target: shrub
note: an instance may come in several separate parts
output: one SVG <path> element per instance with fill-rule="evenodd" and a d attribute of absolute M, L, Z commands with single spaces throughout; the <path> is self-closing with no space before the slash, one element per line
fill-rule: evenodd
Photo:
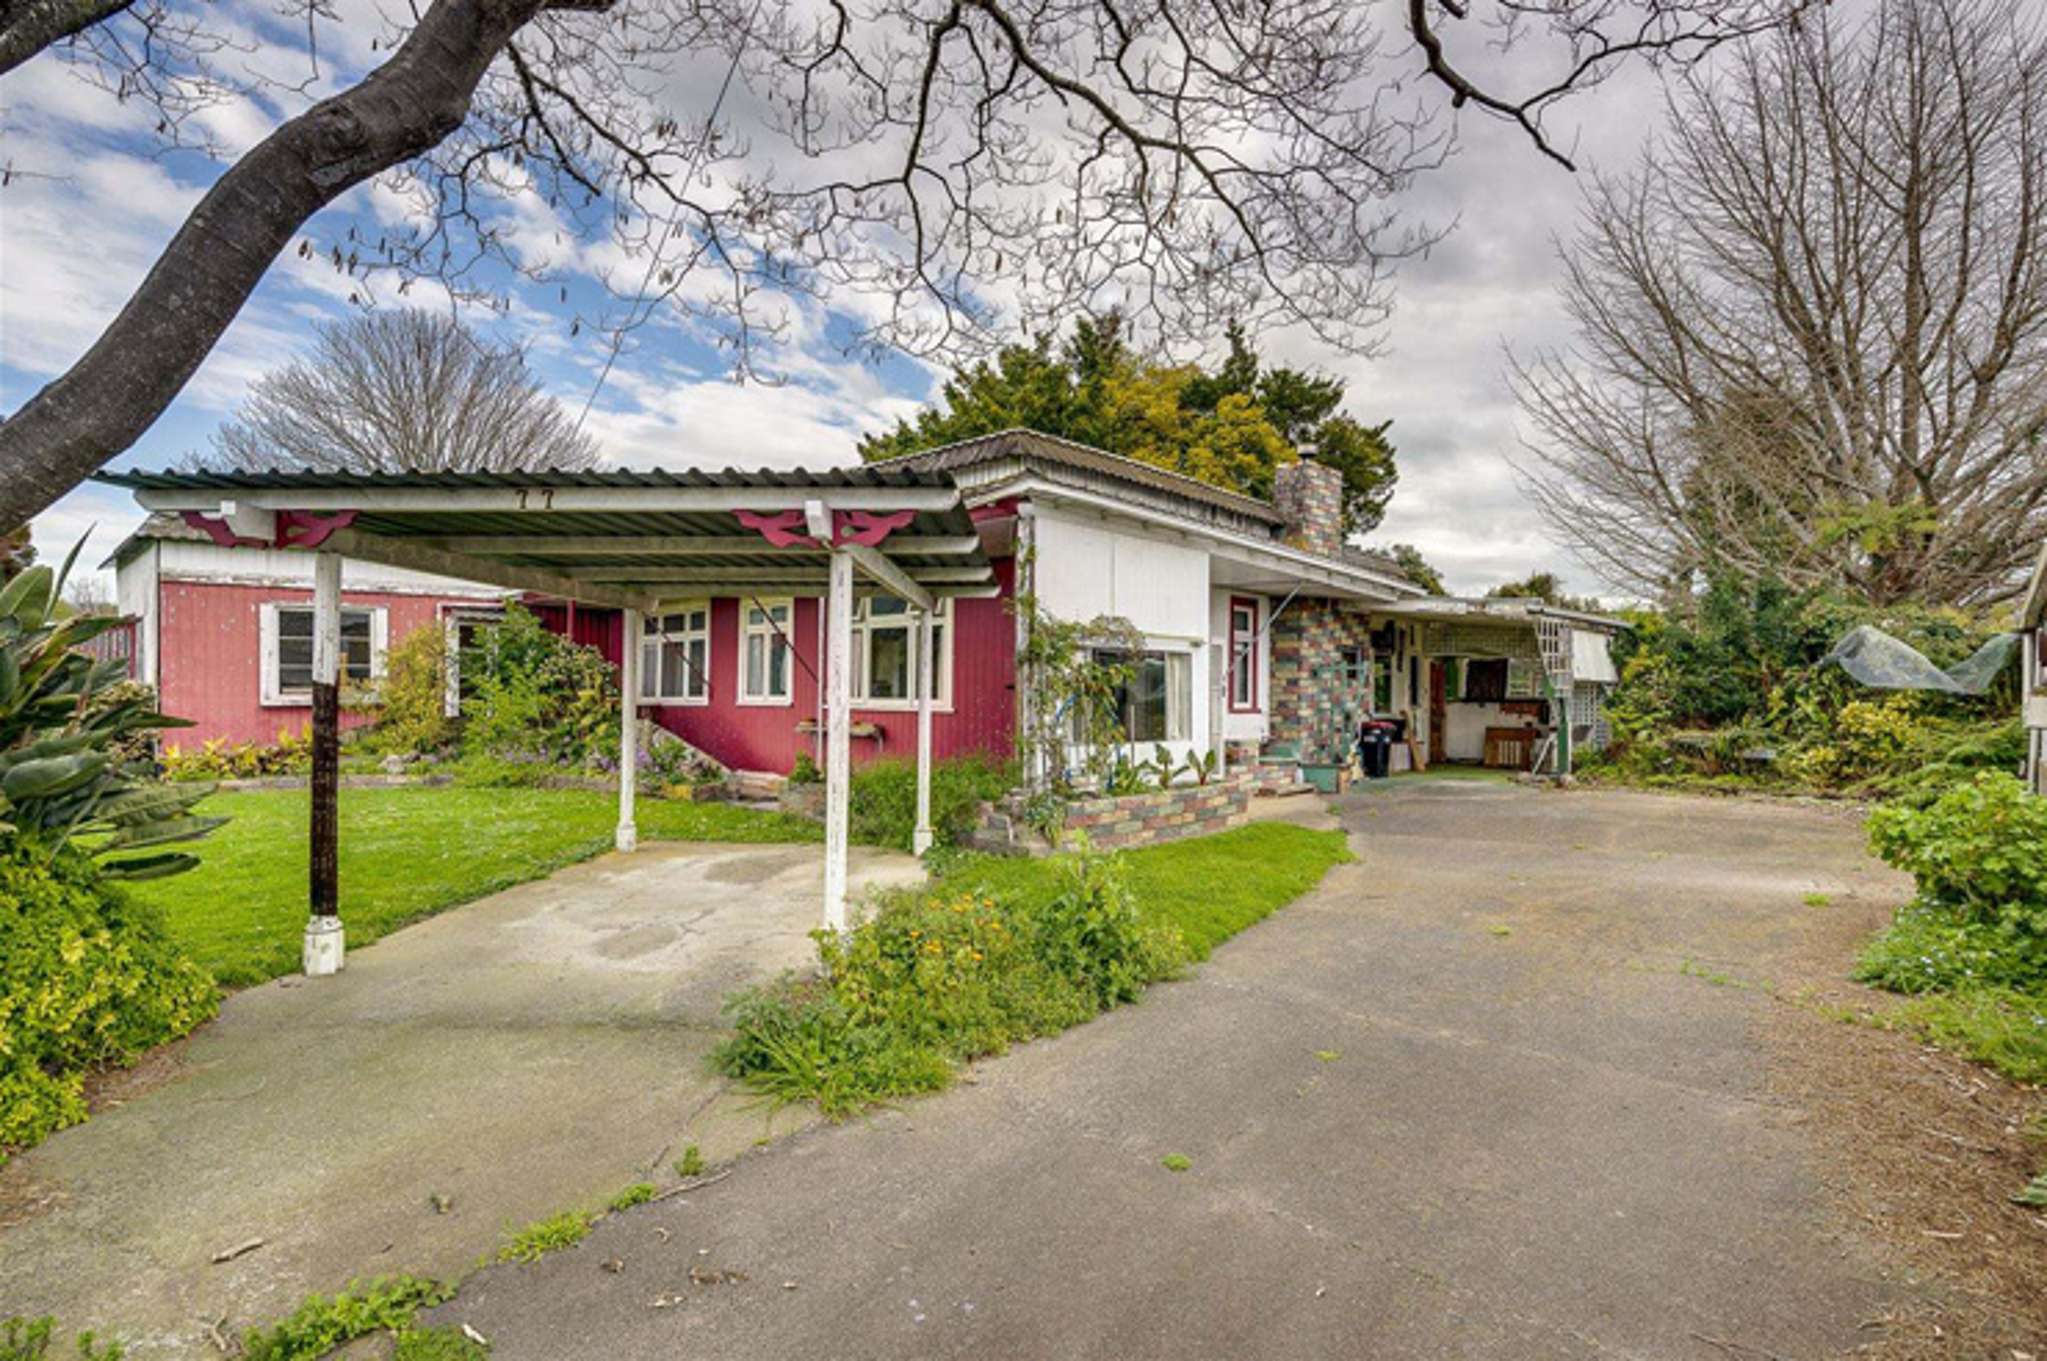
<path fill-rule="evenodd" d="M 1008 899 L 957 891 L 909 890 L 883 896 L 873 918 L 841 936 L 819 932 L 820 980 L 784 981 L 740 994 L 727 1004 L 736 1032 L 714 1056 L 720 1069 L 778 1101 L 812 1100 L 835 1119 L 873 1102 L 935 1090 L 948 1084 L 956 1065 L 1083 1021 L 1101 1009 L 1135 998 L 1146 984 L 1175 973 L 1187 956 L 1177 931 L 1144 921 L 1115 859 L 1085 853 L 1065 860 L 1059 890 L 1048 897 Z"/>
<path fill-rule="evenodd" d="M 363 739 L 369 748 L 380 753 L 427 754 L 442 752 L 453 740 L 454 726 L 447 714 L 446 637 L 440 627 L 420 627 L 387 651 L 385 673 L 372 695 L 353 700 L 351 707 L 373 714 L 375 723 Z"/>
<path fill-rule="evenodd" d="M 1925 808 L 1891 805 L 1872 812 L 1868 825 L 1873 849 L 1883 860 L 1914 875 L 1922 906 L 1951 914 L 1955 919 L 1995 927 L 2037 945 L 2047 943 L 2047 801 L 2029 795 L 2016 776 L 1989 772 L 1946 793 Z"/>
<path fill-rule="evenodd" d="M 226 739 L 207 739 L 196 749 L 188 750 L 174 744 L 166 745 L 161 760 L 163 775 L 173 781 L 241 779 L 307 775 L 311 768 L 311 740 L 309 731 L 279 730 L 275 744 L 266 745 L 250 742 L 233 742 Z"/>
<path fill-rule="evenodd" d="M 171 942 L 157 913 L 101 881 L 81 851 L 65 849 L 51 855 L 31 843 L 0 841 L 0 1161 L 8 1147 L 29 1147 L 53 1131 L 86 1118 L 82 1090 L 85 1073 L 95 1066 L 130 1062 L 142 1051 L 188 1032 L 215 1013 L 218 995 L 212 980 Z"/>
<path fill-rule="evenodd" d="M 468 668 L 474 691 L 462 704 L 464 752 L 501 758 L 534 757 L 571 767 L 613 769 L 619 744 L 619 699 L 615 670 L 596 649 L 576 644 L 546 629 L 530 611 L 511 604 Z"/>
<path fill-rule="evenodd" d="M 129 756 L 137 739 L 183 721 L 156 714 L 149 690 L 126 684 L 124 663 L 95 661 L 78 649 L 120 621 L 110 616 L 55 617 L 64 581 L 77 547 L 60 572 L 33 566 L 0 588 L 0 849 L 18 840 L 33 841 L 49 854 L 75 842 L 106 858 L 99 871 L 109 877 L 146 878 L 179 872 L 198 863 L 192 855 L 161 848 L 202 837 L 222 820 L 192 815 L 191 808 L 210 791 L 154 787 L 148 763 Z"/>
<path fill-rule="evenodd" d="M 914 762 L 904 758 L 884 758 L 858 768 L 852 775 L 849 821 L 850 835 L 856 842 L 911 850 L 916 819 L 916 779 Z M 980 803 L 998 799 L 1017 783 L 1014 766 L 983 753 L 935 762 L 931 774 L 931 818 L 936 845 L 956 845 L 974 826 Z"/>
<path fill-rule="evenodd" d="M 808 750 L 799 751 L 792 765 L 788 780 L 791 785 L 801 785 L 822 783 L 825 775 Z"/>

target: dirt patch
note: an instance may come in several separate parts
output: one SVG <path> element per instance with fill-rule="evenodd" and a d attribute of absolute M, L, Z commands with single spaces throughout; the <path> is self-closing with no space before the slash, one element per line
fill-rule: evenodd
<path fill-rule="evenodd" d="M 1880 1028 L 1899 1000 L 1845 980 L 1857 949 L 1889 916 L 1882 906 L 1865 905 L 1849 910 L 1815 910 L 1800 947 L 1786 961 L 1768 1029 L 1771 1089 L 1806 1112 L 1831 1208 L 1844 1225 L 1872 1237 L 1937 1289 L 1935 1296 L 1908 1310 L 1869 1322 L 1867 1352 L 1889 1358 L 2019 1357 L 2039 1353 L 2047 1340 L 2047 1211 L 2011 1203 L 2010 1196 L 2047 1165 L 2047 1144 L 2027 1135 L 2027 1121 L 2047 1111 L 2047 1093 L 2008 1082 L 1994 1072 L 1920 1042 L 1909 1033 Z"/>

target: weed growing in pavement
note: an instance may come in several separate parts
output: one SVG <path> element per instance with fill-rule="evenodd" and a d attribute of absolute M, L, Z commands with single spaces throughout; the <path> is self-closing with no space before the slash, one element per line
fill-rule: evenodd
<path fill-rule="evenodd" d="M 566 1211 L 534 1222 L 511 1235 L 495 1256 L 498 1262 L 533 1262 L 552 1252 L 572 1247 L 581 1242 L 590 1231 L 595 1219 L 589 1211 L 579 1209 Z"/>
<path fill-rule="evenodd" d="M 607 1210 L 616 1213 L 651 1201 L 656 1193 L 656 1188 L 652 1183 L 641 1182 L 630 1185 L 611 1198 L 607 1205 Z"/>
<path fill-rule="evenodd" d="M 0 1323 L 0 1361 L 46 1361 L 55 1331 L 55 1318 L 45 1316 L 32 1320 L 13 1316 Z M 75 1352 L 65 1353 L 82 1361 L 119 1361 L 125 1352 L 118 1343 L 97 1344 L 92 1333 L 86 1332 L 75 1338 Z"/>
<path fill-rule="evenodd" d="M 1161 1166 L 1170 1172 L 1182 1172 L 1192 1169 L 1192 1160 L 1184 1155 L 1175 1153 L 1164 1156 L 1161 1160 Z"/>
<path fill-rule="evenodd" d="M 490 1344 L 475 1339 L 454 1325 L 437 1325 L 432 1327 L 407 1329 L 398 1334 L 393 1361 L 484 1361 L 490 1354 Z"/>
<path fill-rule="evenodd" d="M 705 1169 L 705 1161 L 698 1145 L 692 1142 L 685 1149 L 681 1157 L 673 1163 L 673 1169 L 680 1178 L 689 1180 L 700 1176 Z"/>
<path fill-rule="evenodd" d="M 401 1274 L 352 1284 L 333 1296 L 310 1294 L 293 1313 L 269 1329 L 252 1331 L 242 1338 L 243 1355 L 250 1361 L 312 1361 L 357 1338 L 380 1332 L 405 1333 L 419 1310 L 445 1301 L 453 1291 L 437 1281 Z"/>

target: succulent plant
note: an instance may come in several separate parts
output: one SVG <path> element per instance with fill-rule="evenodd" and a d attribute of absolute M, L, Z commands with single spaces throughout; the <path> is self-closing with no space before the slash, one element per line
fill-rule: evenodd
<path fill-rule="evenodd" d="M 147 691 L 127 685 L 123 663 L 94 660 L 78 648 L 121 622 L 116 616 L 58 616 L 63 585 L 83 540 L 57 572 L 46 566 L 31 566 L 0 587 L 0 837 L 22 837 L 55 849 L 71 841 L 101 860 L 101 871 L 110 878 L 143 879 L 178 873 L 199 863 L 192 854 L 162 848 L 202 838 L 226 819 L 193 814 L 193 807 L 214 790 L 212 785 L 165 785 L 155 781 L 149 764 L 123 752 L 136 734 L 188 724 L 155 712 Z"/>

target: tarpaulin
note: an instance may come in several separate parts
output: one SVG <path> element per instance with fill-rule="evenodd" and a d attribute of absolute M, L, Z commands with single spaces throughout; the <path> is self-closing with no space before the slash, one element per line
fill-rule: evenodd
<path fill-rule="evenodd" d="M 1973 655 L 1950 670 L 1942 670 L 1914 648 L 1871 625 L 1861 625 L 1847 633 L 1821 662 L 1838 663 L 1854 680 L 1873 688 L 1929 691 L 1958 695 L 1979 696 L 1986 692 L 2017 650 L 2020 638 L 2016 633 L 1995 636 Z"/>

